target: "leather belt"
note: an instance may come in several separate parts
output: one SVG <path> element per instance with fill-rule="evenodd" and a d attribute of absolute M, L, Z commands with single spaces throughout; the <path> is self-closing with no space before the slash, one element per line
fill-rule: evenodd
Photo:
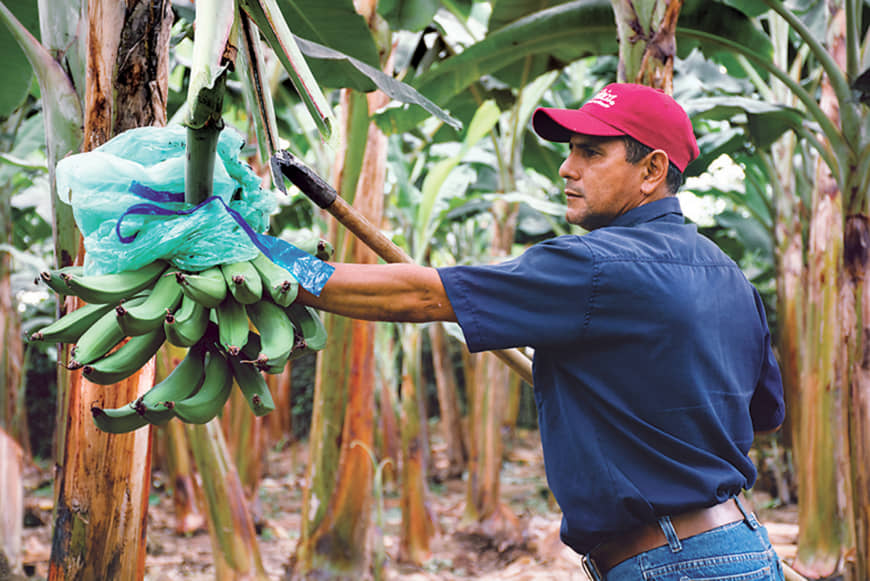
<path fill-rule="evenodd" d="M 602 544 L 593 549 L 589 556 L 600 574 L 603 575 L 620 563 L 639 554 L 669 544 L 658 522 L 642 526 L 608 542 Z M 715 506 L 693 510 L 669 517 L 680 540 L 744 519 L 744 515 L 738 506 L 736 500 L 732 498 Z"/>

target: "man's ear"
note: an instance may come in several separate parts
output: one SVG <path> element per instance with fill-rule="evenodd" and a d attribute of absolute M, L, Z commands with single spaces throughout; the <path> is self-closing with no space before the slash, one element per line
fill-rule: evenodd
<path fill-rule="evenodd" d="M 657 149 L 650 153 L 643 161 L 643 181 L 641 185 L 642 194 L 650 195 L 658 189 L 660 185 L 666 182 L 669 164 L 669 159 L 666 153 L 662 150 Z"/>

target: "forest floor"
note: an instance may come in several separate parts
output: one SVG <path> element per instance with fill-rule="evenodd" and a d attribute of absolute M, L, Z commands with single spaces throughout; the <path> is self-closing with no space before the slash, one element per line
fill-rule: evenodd
<path fill-rule="evenodd" d="M 465 495 L 465 482 L 457 479 L 429 483 L 429 508 L 439 530 L 431 545 L 431 558 L 420 567 L 396 563 L 400 517 L 398 492 L 388 489 L 385 498 L 383 539 L 387 560 L 383 578 L 421 581 L 453 579 L 587 581 L 580 569 L 578 556 L 558 541 L 560 514 L 546 487 L 538 433 L 533 431 L 517 434 L 507 452 L 501 476 L 501 499 L 516 517 L 517 533 L 500 541 L 462 529 L 461 520 Z M 286 567 L 298 540 L 307 443 L 302 442 L 284 449 L 271 451 L 265 463 L 259 498 L 259 547 L 264 567 L 270 579 L 280 580 L 286 577 Z M 205 531 L 181 537 L 174 532 L 175 519 L 171 497 L 160 484 L 161 475 L 156 472 L 147 525 L 146 581 L 209 581 L 215 579 L 210 537 Z M 49 475 L 35 469 L 29 472 L 25 485 L 26 523 L 23 551 L 28 579 L 46 579 L 50 549 L 51 497 Z M 797 528 L 797 511 L 794 505 L 768 509 L 769 499 L 756 492 L 751 499 L 780 556 L 789 564 L 794 557 Z M 443 454 L 436 445 L 432 451 L 433 464 L 437 467 Z"/>

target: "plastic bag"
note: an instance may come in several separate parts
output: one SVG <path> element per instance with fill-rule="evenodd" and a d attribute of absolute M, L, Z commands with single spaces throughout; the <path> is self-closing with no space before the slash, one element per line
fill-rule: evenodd
<path fill-rule="evenodd" d="M 195 209 L 183 202 L 187 128 L 180 126 L 144 127 L 126 131 L 93 151 L 67 157 L 57 164 L 58 198 L 72 206 L 75 220 L 84 238 L 86 274 L 98 274 L 134 270 L 160 258 L 165 259 L 181 269 L 196 272 L 217 264 L 248 260 L 256 256 L 258 249 L 254 239 L 238 220 L 239 215 L 256 234 L 268 230 L 270 214 L 277 208 L 276 194 L 261 188 L 261 180 L 248 165 L 237 159 L 245 141 L 239 133 L 227 126 L 220 134 L 214 173 L 213 197 L 220 198 Z M 130 211 L 145 204 L 162 208 L 166 213 Z M 226 207 L 238 213 L 235 217 Z"/>

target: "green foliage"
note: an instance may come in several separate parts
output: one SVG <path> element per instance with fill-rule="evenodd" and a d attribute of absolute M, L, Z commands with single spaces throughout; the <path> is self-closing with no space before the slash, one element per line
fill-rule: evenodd
<path fill-rule="evenodd" d="M 6 26 L 0 25 L 0 52 L 4 59 L 4 87 L 0 94 L 0 119 L 8 117 L 21 105 L 31 90 L 33 75 L 33 69 L 10 31 Z M 38 37 L 39 31 L 38 5 L 36 1 L 13 0 L 3 2 L 15 16 L 30 32 Z"/>

